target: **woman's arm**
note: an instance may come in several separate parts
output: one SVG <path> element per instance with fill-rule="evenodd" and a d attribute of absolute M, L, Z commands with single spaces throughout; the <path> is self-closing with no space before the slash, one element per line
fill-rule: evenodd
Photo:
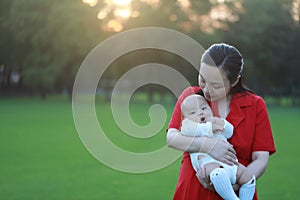
<path fill-rule="evenodd" d="M 193 152 L 199 152 L 200 150 L 205 151 L 204 149 L 201 149 L 201 145 L 202 141 L 201 142 L 201 137 L 195 137 L 182 135 L 180 131 L 174 128 L 169 128 L 167 134 L 167 145 L 172 148 L 182 151 Z"/>
<path fill-rule="evenodd" d="M 269 152 L 265 151 L 257 151 L 252 153 L 252 161 L 247 167 L 248 170 L 255 175 L 256 179 L 257 179 L 264 173 L 268 163 L 269 157 Z M 211 191 L 215 191 L 213 186 L 210 182 L 206 177 L 206 175 L 204 171 L 204 169 L 199 167 L 196 174 L 198 179 L 205 188 L 211 190 Z M 241 185 L 235 184 L 231 186 L 233 186 L 234 191 L 238 191 Z"/>
<path fill-rule="evenodd" d="M 265 151 L 256 151 L 252 153 L 252 161 L 247 167 L 247 169 L 255 175 L 256 179 L 257 179 L 265 172 L 269 159 L 269 152 Z"/>
<path fill-rule="evenodd" d="M 216 159 L 229 165 L 234 165 L 236 162 L 236 153 L 231 144 L 226 141 L 217 138 L 203 137 L 191 137 L 182 135 L 179 130 L 178 130 L 174 128 L 169 128 L 167 134 L 167 143 L 169 147 L 179 150 L 183 151 L 192 152 L 198 152 L 207 153 Z"/>

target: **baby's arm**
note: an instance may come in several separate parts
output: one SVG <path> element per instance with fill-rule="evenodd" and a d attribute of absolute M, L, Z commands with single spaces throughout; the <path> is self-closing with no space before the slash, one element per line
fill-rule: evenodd
<path fill-rule="evenodd" d="M 223 119 L 225 123 L 224 128 L 224 132 L 223 130 L 222 135 L 228 139 L 232 137 L 234 128 L 233 129 L 233 125 L 227 121 L 228 120 Z"/>
<path fill-rule="evenodd" d="M 233 125 L 226 120 L 222 118 L 214 117 L 213 117 L 211 121 L 212 121 L 212 129 L 214 133 L 222 134 L 226 139 L 229 139 L 233 134 Z"/>
<path fill-rule="evenodd" d="M 182 122 L 181 128 L 181 132 L 183 135 L 190 136 L 207 136 L 212 135 L 212 123 L 210 122 L 202 123 L 198 123 L 188 119 L 184 119 Z"/>

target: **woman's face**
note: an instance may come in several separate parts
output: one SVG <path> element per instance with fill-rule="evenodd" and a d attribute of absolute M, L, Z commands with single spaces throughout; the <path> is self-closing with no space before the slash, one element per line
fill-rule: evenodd
<path fill-rule="evenodd" d="M 228 79 L 225 75 L 225 73 L 220 69 L 214 66 L 207 65 L 207 64 L 202 62 L 201 65 L 199 75 L 199 85 L 202 89 L 204 93 L 205 98 L 210 101 L 217 101 L 224 98 L 229 94 L 231 87 L 230 81 Z"/>

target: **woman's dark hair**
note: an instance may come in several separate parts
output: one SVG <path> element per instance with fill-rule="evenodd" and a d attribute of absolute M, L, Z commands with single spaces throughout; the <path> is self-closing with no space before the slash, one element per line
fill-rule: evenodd
<path fill-rule="evenodd" d="M 206 50 L 202 56 L 201 62 L 205 63 L 211 66 L 215 66 L 224 71 L 226 76 L 229 80 L 232 85 L 237 79 L 240 74 L 240 78 L 239 81 L 235 86 L 231 88 L 231 94 L 237 93 L 240 92 L 245 92 L 247 91 L 252 92 L 251 90 L 246 87 L 244 83 L 243 72 L 244 63 L 242 54 L 234 47 L 227 44 L 222 43 L 218 44 L 215 44 L 211 46 Z"/>

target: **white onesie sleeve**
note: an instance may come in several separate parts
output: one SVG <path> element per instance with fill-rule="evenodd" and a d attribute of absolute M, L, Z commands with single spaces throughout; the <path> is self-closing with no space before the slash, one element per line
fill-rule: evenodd
<path fill-rule="evenodd" d="M 182 122 L 181 131 L 182 134 L 188 136 L 212 136 L 212 124 L 211 122 L 201 123 L 197 123 L 188 119 L 184 119 Z"/>
<path fill-rule="evenodd" d="M 224 130 L 221 134 L 227 139 L 231 138 L 233 134 L 233 125 L 227 121 L 228 120 L 223 119 L 225 123 L 224 128 Z"/>

